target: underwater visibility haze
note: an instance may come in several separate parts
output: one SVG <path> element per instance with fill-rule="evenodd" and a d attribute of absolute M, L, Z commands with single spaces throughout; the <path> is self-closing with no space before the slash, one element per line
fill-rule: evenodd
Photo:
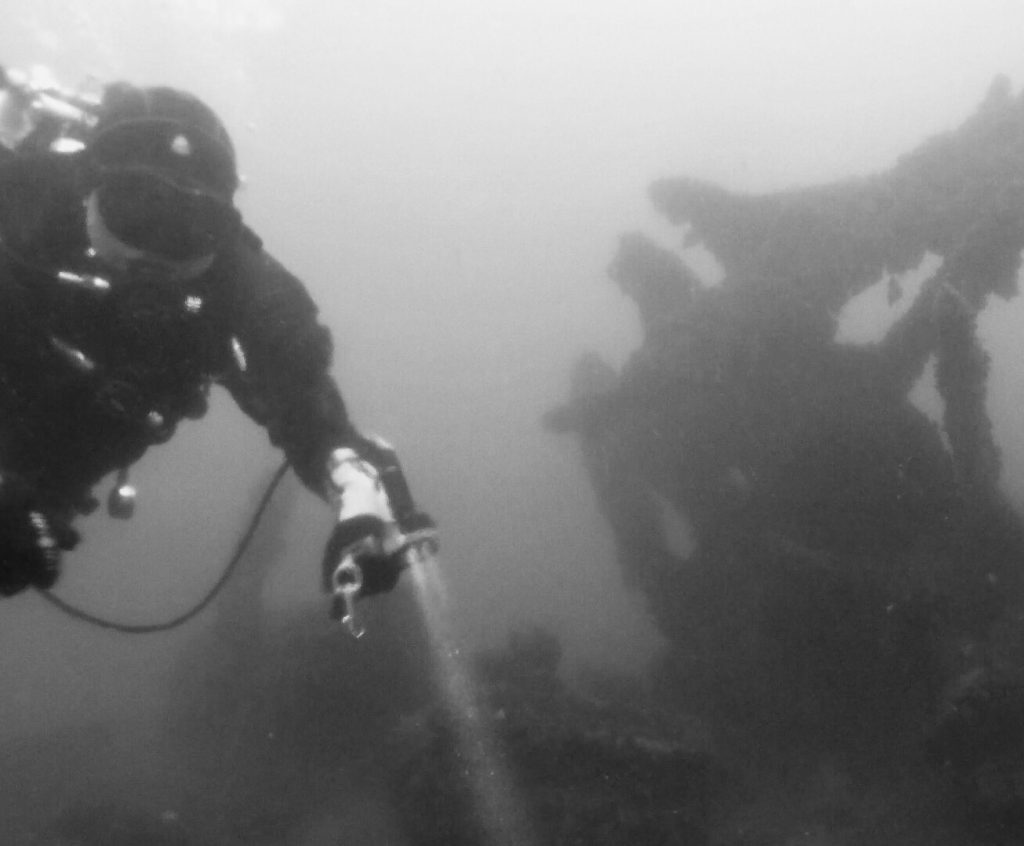
<path fill-rule="evenodd" d="M 519 846 L 627 844 L 980 846 L 1024 843 L 1024 379 L 1020 277 L 1024 229 L 1024 7 L 1000 0 L 634 2 L 207 0 L 10 0 L 0 40 L 0 66 L 47 69 L 65 86 L 127 82 L 187 89 L 211 105 L 231 132 L 243 177 L 237 205 L 267 248 L 306 284 L 335 340 L 334 374 L 356 423 L 395 442 L 418 501 L 440 525 L 440 554 L 416 561 L 394 592 L 359 603 L 367 634 L 355 641 L 330 615 L 319 571 L 333 516 L 290 474 L 277 490 L 237 573 L 207 612 L 173 632 L 135 637 L 83 626 L 29 593 L 2 601 L 0 844 Z M 89 516 L 54 593 L 105 618 L 143 623 L 171 618 L 197 601 L 216 580 L 282 457 L 223 390 L 214 392 L 209 413 L 145 455 L 131 473 L 140 495 L 131 521 Z"/>

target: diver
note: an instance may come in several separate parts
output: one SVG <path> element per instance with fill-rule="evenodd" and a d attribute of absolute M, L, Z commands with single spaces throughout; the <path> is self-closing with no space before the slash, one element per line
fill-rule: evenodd
<path fill-rule="evenodd" d="M 30 587 L 49 589 L 59 576 L 62 554 L 77 545 L 76 519 L 98 507 L 92 490 L 106 475 L 117 475 L 108 503 L 112 516 L 130 516 L 134 494 L 127 470 L 150 446 L 169 440 L 181 420 L 204 415 L 211 385 L 222 385 L 283 451 L 301 481 L 336 510 L 339 519 L 323 565 L 328 569 L 347 550 L 358 551 L 360 596 L 390 590 L 398 579 L 411 538 L 433 537 L 433 521 L 417 509 L 391 446 L 356 429 L 331 375 L 332 340 L 303 284 L 266 252 L 233 203 L 239 183 L 234 146 L 222 122 L 206 104 L 189 93 L 167 87 L 105 86 L 94 101 L 16 86 L 13 75 L 5 73 L 4 127 L 20 130 L 0 162 L 0 594 L 10 596 Z M 26 107 L 11 120 L 12 104 Z M 325 569 L 325 589 L 333 576 Z"/>

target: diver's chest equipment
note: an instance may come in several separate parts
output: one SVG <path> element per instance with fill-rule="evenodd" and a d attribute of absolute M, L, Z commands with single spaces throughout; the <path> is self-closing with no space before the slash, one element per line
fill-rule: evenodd
<path fill-rule="evenodd" d="M 106 503 L 111 517 L 126 518 L 133 514 L 137 493 L 128 476 L 128 467 L 149 446 L 169 440 L 181 419 L 196 419 L 206 414 L 211 383 L 230 370 L 246 370 L 245 351 L 238 339 L 229 336 L 221 299 L 213 293 L 216 277 L 184 282 L 146 274 L 108 273 L 87 250 L 81 255 L 74 252 L 54 269 L 32 263 L 2 244 L 27 306 L 22 348 L 30 351 L 9 377 L 8 401 L 17 420 L 60 420 L 72 414 L 75 422 L 66 448 L 98 450 L 118 474 Z M 37 436 L 37 426 L 18 427 L 27 447 Z M 95 501 L 87 496 L 82 507 L 87 512 Z"/>

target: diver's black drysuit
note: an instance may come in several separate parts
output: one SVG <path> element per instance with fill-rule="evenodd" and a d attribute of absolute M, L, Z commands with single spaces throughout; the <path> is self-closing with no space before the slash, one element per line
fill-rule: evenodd
<path fill-rule="evenodd" d="M 224 384 L 245 412 L 267 428 L 271 441 L 283 449 L 303 483 L 323 497 L 329 492 L 328 454 L 345 445 L 365 454 L 368 444 L 350 423 L 342 398 L 329 373 L 333 345 L 328 331 L 318 323 L 316 306 L 300 282 L 263 250 L 257 237 L 243 227 L 201 277 L 184 282 L 114 271 L 98 262 L 89 248 L 84 221 L 79 154 L 19 155 L 0 161 L 0 526 L 0 593 L 12 594 L 31 584 L 47 588 L 57 576 L 56 555 L 39 557 L 39 545 L 70 548 L 77 539 L 70 521 L 96 506 L 91 490 L 102 477 L 137 460 L 149 446 L 167 440 L 182 419 L 203 416 L 211 383 Z M 95 276 L 110 283 L 107 291 L 93 282 Z"/>

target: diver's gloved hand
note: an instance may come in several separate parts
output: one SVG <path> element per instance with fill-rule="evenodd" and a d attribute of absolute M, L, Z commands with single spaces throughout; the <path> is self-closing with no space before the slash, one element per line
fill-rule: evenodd
<path fill-rule="evenodd" d="M 358 452 L 351 448 L 340 448 L 332 453 L 329 466 L 331 485 L 339 516 L 337 525 L 328 543 L 323 562 L 325 591 L 334 591 L 337 566 L 349 556 L 361 570 L 362 582 L 358 595 L 365 596 L 392 590 L 406 564 L 406 554 L 411 544 L 424 542 L 436 547 L 436 526 L 429 516 L 415 508 L 408 486 L 394 450 L 388 443 L 378 439 L 365 439 Z"/>
<path fill-rule="evenodd" d="M 333 593 L 338 586 L 338 579 L 345 579 L 350 577 L 338 574 L 338 567 L 349 558 L 358 567 L 360 581 L 357 597 L 363 597 L 390 591 L 395 587 L 406 564 L 398 539 L 399 532 L 394 522 L 387 523 L 375 515 L 365 514 L 348 518 L 339 522 L 332 533 L 325 550 L 323 562 L 324 590 Z"/>
<path fill-rule="evenodd" d="M 401 526 L 396 522 L 388 523 L 373 515 L 358 515 L 338 522 L 328 542 L 323 559 L 323 587 L 326 592 L 333 592 L 337 586 L 338 568 L 349 556 L 360 571 L 361 583 L 357 596 L 363 597 L 390 591 L 395 587 L 403 570 L 408 566 L 407 554 L 411 546 L 421 545 L 435 553 L 438 548 L 436 524 L 425 512 L 416 512 Z"/>
<path fill-rule="evenodd" d="M 79 534 L 64 521 L 38 507 L 26 486 L 6 475 L 0 483 L 0 595 L 11 596 L 29 587 L 48 589 L 53 585 L 59 574 L 62 550 L 73 550 L 79 539 Z"/>

